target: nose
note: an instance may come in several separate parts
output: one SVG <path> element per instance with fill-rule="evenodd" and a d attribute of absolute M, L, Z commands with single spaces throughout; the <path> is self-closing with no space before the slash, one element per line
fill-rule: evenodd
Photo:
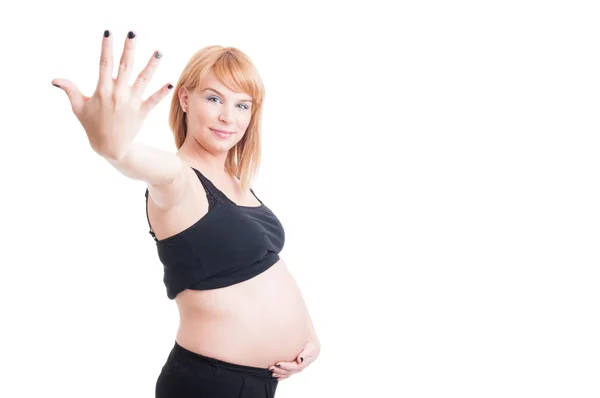
<path fill-rule="evenodd" d="M 233 110 L 229 108 L 231 107 L 225 106 L 223 106 L 219 117 L 219 120 L 227 124 L 233 122 L 233 114 L 234 116 Z"/>

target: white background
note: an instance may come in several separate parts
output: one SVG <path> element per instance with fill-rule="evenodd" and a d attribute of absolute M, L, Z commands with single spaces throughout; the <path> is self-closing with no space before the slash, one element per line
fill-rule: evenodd
<path fill-rule="evenodd" d="M 200 48 L 214 44 L 238 47 L 254 61 L 266 85 L 263 160 L 254 191 L 278 215 L 287 233 L 282 256 L 301 288 L 322 343 L 321 356 L 308 369 L 279 384 L 277 397 L 596 397 L 600 396 L 599 189 L 599 14 L 591 1 L 531 1 L 305 2 L 268 3 L 253 1 L 84 2 L 53 1 L 2 6 L 1 207 L 1 397 L 153 397 L 155 381 L 175 338 L 178 316 L 175 303 L 167 299 L 155 245 L 148 232 L 144 204 L 145 183 L 126 178 L 92 151 L 63 91 L 50 85 L 53 78 L 68 78 L 87 96 L 95 89 L 103 30 L 111 29 L 118 60 L 128 30 L 136 30 L 138 39 L 132 83 L 156 48 L 165 54 L 145 96 L 168 82 L 176 82 L 189 57 Z M 176 151 L 167 121 L 170 93 L 147 118 L 136 141 Z"/>

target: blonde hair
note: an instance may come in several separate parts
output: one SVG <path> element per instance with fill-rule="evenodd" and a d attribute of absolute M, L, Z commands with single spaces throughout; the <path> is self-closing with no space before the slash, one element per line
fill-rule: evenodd
<path fill-rule="evenodd" d="M 261 139 L 260 135 L 262 110 L 265 93 L 264 86 L 259 74 L 248 56 L 238 49 L 233 47 L 224 47 L 217 45 L 212 45 L 199 50 L 190 58 L 172 93 L 178 93 L 181 86 L 192 92 L 197 88 L 203 89 L 202 85 L 207 75 L 212 72 L 226 87 L 233 91 L 246 93 L 252 97 L 251 119 L 247 129 L 241 140 L 233 147 L 228 152 L 225 164 L 226 171 L 239 179 L 243 190 L 247 190 L 260 167 L 261 151 Z M 183 144 L 187 133 L 187 127 L 183 110 L 180 104 L 178 95 L 172 96 L 169 118 L 169 125 L 174 135 L 175 144 L 178 150 Z"/>

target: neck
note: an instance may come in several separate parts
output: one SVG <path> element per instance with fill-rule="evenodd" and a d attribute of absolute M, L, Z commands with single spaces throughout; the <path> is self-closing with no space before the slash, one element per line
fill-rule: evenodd
<path fill-rule="evenodd" d="M 221 176 L 228 175 L 225 169 L 225 162 L 228 152 L 220 153 L 216 155 L 208 151 L 193 139 L 187 139 L 191 136 L 188 136 L 181 147 L 179 149 L 177 153 L 182 159 L 186 159 L 191 166 L 195 167 L 194 165 L 198 164 L 202 169 L 214 176 Z"/>

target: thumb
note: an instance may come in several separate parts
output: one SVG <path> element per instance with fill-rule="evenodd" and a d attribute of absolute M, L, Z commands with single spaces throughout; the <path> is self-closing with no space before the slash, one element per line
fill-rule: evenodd
<path fill-rule="evenodd" d="M 67 95 L 70 101 L 73 111 L 77 116 L 83 109 L 85 101 L 85 97 L 81 93 L 77 86 L 69 80 L 63 79 L 54 79 L 52 82 L 53 85 L 63 90 Z"/>

